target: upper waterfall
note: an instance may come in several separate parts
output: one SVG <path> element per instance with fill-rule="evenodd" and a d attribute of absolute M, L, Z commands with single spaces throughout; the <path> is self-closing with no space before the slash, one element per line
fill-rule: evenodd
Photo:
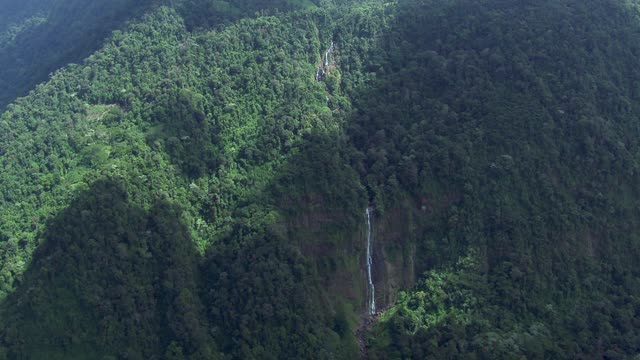
<path fill-rule="evenodd" d="M 326 51 L 324 55 L 322 64 L 318 67 L 315 78 L 316 81 L 322 81 L 326 75 L 328 67 L 329 67 L 330 63 L 330 56 L 331 54 L 335 49 L 334 41 L 331 41 L 329 48 Z"/>

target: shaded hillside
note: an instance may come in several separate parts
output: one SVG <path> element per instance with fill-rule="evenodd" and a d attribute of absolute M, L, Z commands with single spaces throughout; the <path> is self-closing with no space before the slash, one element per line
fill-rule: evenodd
<path fill-rule="evenodd" d="M 0 18 L 3 25 L 0 29 L 0 90 L 0 110 L 4 109 L 7 104 L 19 96 L 23 96 L 37 84 L 46 80 L 49 74 L 63 66 L 73 62 L 79 62 L 102 46 L 103 41 L 115 30 L 120 28 L 130 19 L 134 18 L 155 4 L 155 0 L 143 1 L 120 0 L 116 1 L 41 1 L 32 0 L 23 2 L 6 1 L 1 11 L 9 16 L 5 19 Z"/>
<path fill-rule="evenodd" d="M 197 358 L 215 358 L 215 344 L 208 334 L 203 306 L 199 301 L 198 255 L 189 236 L 188 229 L 181 222 L 181 211 L 177 206 L 158 200 L 148 212 L 134 204 L 121 184 L 113 180 L 100 180 L 93 185 L 68 207 L 49 222 L 42 244 L 24 278 L 23 286 L 10 297 L 2 315 L 5 326 L 2 331 L 3 343 L 12 344 L 4 356 L 10 358 L 77 359 L 110 356 L 138 359 L 160 358 L 178 352 Z"/>
<path fill-rule="evenodd" d="M 316 7 L 312 1 L 297 1 L 262 2 L 257 0 L 237 1 L 231 3 L 223 1 L 197 0 L 172 1 L 168 0 L 144 0 L 92 1 L 56 0 L 52 1 L 38 0 L 18 1 L 6 0 L 0 4 L 0 97 L 0 110 L 19 96 L 24 96 L 39 83 L 45 81 L 51 73 L 70 63 L 80 63 L 88 56 L 100 48 L 113 31 L 122 30 L 128 21 L 139 18 L 144 12 L 161 5 L 167 5 L 178 9 L 189 27 L 206 28 L 218 27 L 244 17 L 254 17 L 259 10 L 265 14 L 302 8 Z"/>
<path fill-rule="evenodd" d="M 415 290 L 400 297 L 400 304 L 389 311 L 371 339 L 373 358 L 401 356 L 413 358 L 454 356 L 559 358 L 622 356 L 638 352 L 638 285 L 634 263 L 638 257 L 638 136 L 640 72 L 635 61 L 640 51 L 638 14 L 622 2 L 506 2 L 406 2 L 400 9 L 395 29 L 385 40 L 387 58 L 378 63 L 380 87 L 355 103 L 359 110 L 350 130 L 351 140 L 363 155 L 358 163 L 382 213 L 397 207 L 399 199 L 409 198 L 415 207 L 417 231 L 416 272 L 429 271 Z"/>

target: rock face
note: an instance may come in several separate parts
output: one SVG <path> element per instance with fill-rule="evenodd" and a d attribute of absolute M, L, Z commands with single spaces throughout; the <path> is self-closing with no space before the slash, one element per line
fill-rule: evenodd
<path fill-rule="evenodd" d="M 375 228 L 376 240 L 373 245 L 375 284 L 378 290 L 376 298 L 379 311 L 394 303 L 398 290 L 405 288 L 411 288 L 415 282 L 415 261 L 416 247 L 414 242 L 413 221 L 413 215 L 411 209 L 399 208 L 388 212 L 379 219 Z"/>

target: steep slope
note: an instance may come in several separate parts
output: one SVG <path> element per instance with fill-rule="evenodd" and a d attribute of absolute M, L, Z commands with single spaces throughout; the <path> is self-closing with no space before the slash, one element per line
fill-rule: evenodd
<path fill-rule="evenodd" d="M 256 12 L 268 13 L 303 8 L 316 7 L 312 1 L 275 1 L 264 2 L 257 0 L 236 1 L 232 3 L 221 1 L 199 0 L 144 0 L 140 1 L 126 0 L 108 1 L 100 0 L 91 2 L 70 0 L 32 0 L 22 1 L 4 0 L 0 5 L 0 110 L 17 97 L 26 95 L 37 84 L 46 80 L 51 73 L 70 63 L 78 63 L 101 47 L 112 31 L 123 29 L 128 21 L 136 19 L 150 9 L 163 5 L 174 7 L 179 11 L 190 28 L 205 28 L 218 27 L 244 17 L 253 17 Z"/>
<path fill-rule="evenodd" d="M 12 346 L 4 355 L 10 358 L 84 359 L 107 355 L 131 358 L 157 358 L 177 352 L 200 358 L 213 358 L 215 354 L 215 343 L 208 333 L 202 304 L 198 300 L 197 253 L 190 238 L 188 228 L 181 223 L 181 210 L 174 205 L 158 201 L 147 212 L 131 202 L 123 186 L 116 181 L 98 181 L 87 191 L 80 194 L 72 204 L 50 221 L 44 242 L 37 251 L 39 255 L 24 280 L 28 286 L 20 288 L 10 301 L 10 311 L 3 311 L 4 341 Z"/>
<path fill-rule="evenodd" d="M 640 76 L 636 60 L 640 52 L 638 13 L 626 3 L 616 2 L 551 1 L 534 4 L 516 1 L 451 2 L 419 1 L 405 3 L 384 46 L 388 57 L 379 63 L 378 85 L 362 99 L 350 132 L 352 141 L 362 154 L 359 165 L 383 218 L 407 206 L 403 199 L 409 199 L 413 215 L 416 272 L 429 271 L 414 291 L 401 296 L 399 304 L 389 310 L 371 339 L 373 358 L 448 356 L 563 358 L 627 356 L 638 352 L 638 275 L 634 264 L 638 256 L 638 119 L 640 114 L 638 84 Z M 395 243 L 383 251 L 392 253 Z"/>
<path fill-rule="evenodd" d="M 190 1 L 156 8 L 111 36 L 104 46 L 79 65 L 66 66 L 27 96 L 9 105 L 0 119 L 0 272 L 0 358 L 357 358 L 355 327 L 379 319 L 364 337 L 370 358 L 474 357 L 479 358 L 555 358 L 624 357 L 640 351 L 637 271 L 633 265 L 638 256 L 638 150 L 640 23 L 633 1 L 466 1 L 414 0 L 398 3 L 377 1 L 259 2 Z M 367 315 L 367 207 L 373 220 L 372 277 L 380 318 Z"/>
<path fill-rule="evenodd" d="M 6 1 L 0 5 L 1 11 L 7 18 L 0 17 L 0 72 L 0 110 L 4 110 L 7 104 L 16 98 L 24 95 L 37 84 L 45 80 L 50 73 L 69 63 L 82 61 L 85 57 L 100 48 L 104 40 L 114 30 L 121 28 L 127 21 L 140 15 L 145 11 L 158 3 L 154 0 L 135 1 L 129 0 L 107 1 L 93 1 L 88 3 L 84 1 L 58 0 L 53 1 L 31 0 L 22 2 Z"/>
<path fill-rule="evenodd" d="M 158 201 L 181 205 L 182 219 L 191 237 L 176 236 L 198 249 L 183 261 L 200 263 L 207 280 L 198 284 L 198 295 L 180 299 L 185 307 L 199 309 L 198 301 L 206 302 L 203 311 L 212 322 L 208 330 L 224 352 L 236 358 L 284 356 L 352 357 L 357 349 L 344 319 L 339 331 L 334 330 L 333 302 L 315 283 L 319 281 L 315 271 L 279 224 L 284 222 L 272 193 L 277 193 L 276 184 L 296 179 L 288 159 L 305 156 L 304 137 L 329 137 L 339 129 L 326 102 L 326 87 L 314 80 L 315 64 L 328 40 L 319 31 L 315 21 L 326 17 L 323 13 L 242 20 L 222 31 L 189 34 L 177 12 L 163 7 L 122 32 L 117 32 L 102 50 L 89 57 L 83 65 L 71 66 L 57 73 L 28 96 L 13 103 L 2 117 L 3 196 L 0 208 L 2 243 L 2 294 L 5 298 L 2 337 L 9 356 L 83 358 L 93 349 L 95 356 L 157 357 L 168 352 L 200 358 L 202 350 L 189 335 L 201 325 L 182 326 L 183 315 L 168 316 L 159 304 L 172 304 L 175 290 L 168 287 L 160 274 L 171 271 L 178 264 L 156 265 L 167 249 L 154 250 L 156 239 L 147 219 L 130 224 L 116 217 L 106 224 L 114 228 L 107 240 L 88 246 L 107 228 L 96 223 L 121 212 L 102 200 L 91 200 L 102 182 L 116 183 L 125 190 L 127 206 L 151 214 Z M 109 293 L 116 281 L 119 294 L 131 293 L 134 298 L 114 299 L 104 311 L 95 312 L 94 284 Z M 120 270 L 124 257 L 151 254 L 154 260 L 142 261 L 139 273 Z M 354 192 L 357 177 L 340 178 L 342 170 L 334 174 L 348 189 L 342 197 Z M 70 261 L 64 254 L 67 247 L 80 247 L 74 254 L 86 253 L 91 261 L 77 257 Z M 55 309 L 72 298 L 74 311 L 62 313 Z M 60 227 L 70 229 L 61 242 L 51 237 Z M 147 319 L 132 334 L 130 319 Z M 66 290 L 64 283 L 85 273 L 75 286 Z M 96 267 L 112 267 L 117 276 L 99 273 Z M 88 220 L 74 224 L 75 215 L 87 212 Z M 86 325 L 96 321 L 102 324 L 97 333 Z M 92 219 L 94 201 L 102 215 Z M 71 206 L 70 216 L 53 217 Z M 134 299 L 140 286 L 146 289 L 139 300 Z M 75 325 L 80 329 L 70 340 L 69 335 Z M 37 296 L 27 290 L 39 288 Z M 290 336 L 294 328 L 300 337 Z M 264 257 L 253 252 L 260 248 Z"/>

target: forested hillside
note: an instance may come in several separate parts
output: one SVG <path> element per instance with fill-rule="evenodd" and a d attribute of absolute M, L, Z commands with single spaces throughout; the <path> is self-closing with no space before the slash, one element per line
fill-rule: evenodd
<path fill-rule="evenodd" d="M 226 24 L 233 20 L 252 15 L 258 11 L 269 12 L 313 6 L 312 0 L 280 1 L 261 2 L 256 0 L 236 2 L 197 0 L 174 1 L 170 0 L 98 0 L 89 2 L 77 0 L 1 0 L 0 5 L 0 69 L 0 111 L 18 96 L 23 96 L 37 84 L 46 80 L 50 73 L 69 63 L 78 63 L 101 47 L 112 31 L 123 29 L 129 21 L 137 19 L 148 11 L 163 5 L 175 6 L 191 28 L 213 27 Z"/>
<path fill-rule="evenodd" d="M 0 359 L 265 359 L 298 358 L 346 359 L 465 358 L 627 358 L 640 352 L 640 285 L 634 265 L 640 255 L 639 220 L 640 18 L 635 1 L 495 0 L 225 1 L 204 0 L 128 2 L 33 1 L 1 3 L 0 34 L 0 108 L 8 103 L 0 121 Z M 369 317 L 370 281 L 375 287 L 376 314 Z"/>
<path fill-rule="evenodd" d="M 638 13 L 618 2 L 517 2 L 447 3 L 434 1 L 400 5 L 396 29 L 383 44 L 390 59 L 384 61 L 377 81 L 380 91 L 368 94 L 356 107 L 362 109 L 351 126 L 352 144 L 368 155 L 363 161 L 369 187 L 376 190 L 377 207 L 392 208 L 403 193 L 426 206 L 427 217 L 423 237 L 416 242 L 416 265 L 421 271 L 428 270 L 414 291 L 402 295 L 398 305 L 385 314 L 372 336 L 372 358 L 395 356 L 421 358 L 455 356 L 556 358 L 565 357 L 618 358 L 638 353 L 638 275 L 634 265 L 638 258 L 638 167 L 639 71 L 636 60 L 640 52 Z M 444 197 L 449 204 L 443 209 L 436 204 Z"/>
<path fill-rule="evenodd" d="M 46 80 L 50 73 L 71 62 L 79 62 L 96 50 L 100 48 L 104 40 L 112 31 L 121 27 L 130 19 L 140 15 L 154 4 L 154 0 L 133 1 L 129 0 L 106 1 L 100 0 L 91 2 L 67 0 L 31 0 L 23 1 L 3 0 L 0 4 L 2 11 L 0 15 L 0 96 L 0 110 L 4 110 L 7 104 L 19 96 L 23 96 L 37 84 Z"/>

